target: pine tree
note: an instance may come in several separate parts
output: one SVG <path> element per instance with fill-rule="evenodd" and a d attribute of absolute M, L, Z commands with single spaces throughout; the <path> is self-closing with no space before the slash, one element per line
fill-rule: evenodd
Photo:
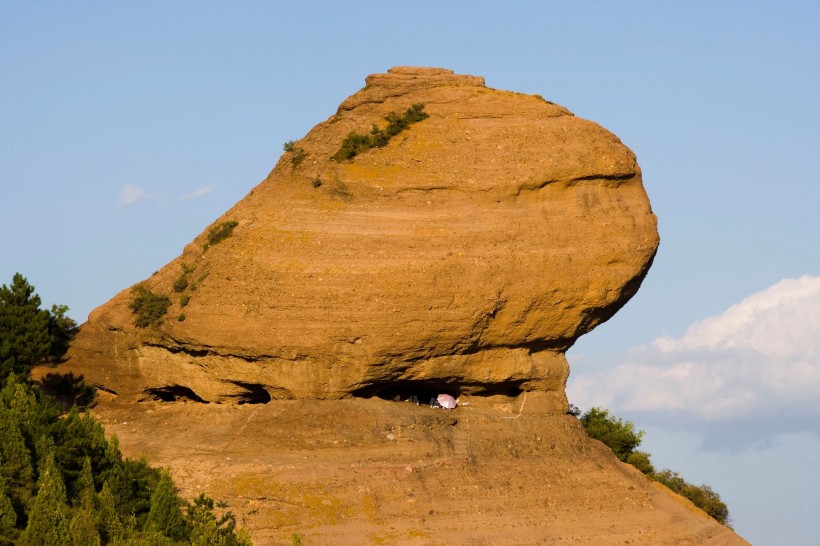
<path fill-rule="evenodd" d="M 87 455 L 83 461 L 83 465 L 75 484 L 75 491 L 74 502 L 77 507 L 88 510 L 94 510 L 95 491 L 90 459 Z"/>
<path fill-rule="evenodd" d="M 40 309 L 41 300 L 27 280 L 17 272 L 10 286 L 0 285 L 0 377 L 5 377 L 11 373 L 27 375 L 31 367 L 46 362 L 57 362 L 65 352 L 76 329 L 76 323 L 66 315 L 68 308 L 62 305 L 52 306 L 52 312 Z"/>
<path fill-rule="evenodd" d="M 14 544 L 17 538 L 18 532 L 16 528 L 17 516 L 7 492 L 7 485 L 4 480 L 0 477 L 0 545 Z"/>
<path fill-rule="evenodd" d="M 10 373 L 25 374 L 34 365 L 44 361 L 51 351 L 52 338 L 50 332 L 50 314 L 40 309 L 41 300 L 32 287 L 23 276 L 18 273 L 13 276 L 12 286 L 1 285 L 0 290 L 0 376 L 5 377 Z"/>
<path fill-rule="evenodd" d="M 108 482 L 106 480 L 97 498 L 96 526 L 100 533 L 103 543 L 108 544 L 124 537 L 125 530 L 117 512 L 114 499 Z"/>
<path fill-rule="evenodd" d="M 0 403 L 0 478 L 6 485 L 10 499 L 18 514 L 23 514 L 31 503 L 35 484 L 31 453 L 26 445 L 19 425 L 12 412 L 6 408 L 4 404 Z"/>
<path fill-rule="evenodd" d="M 180 500 L 175 492 L 171 477 L 167 470 L 163 472 L 151 498 L 151 507 L 146 522 L 146 529 L 153 529 L 174 540 L 180 541 L 186 539 L 189 532 L 185 521 L 180 510 Z"/>
<path fill-rule="evenodd" d="M 91 509 L 87 508 L 81 508 L 76 511 L 70 522 L 69 528 L 72 546 L 100 546 L 101 542 L 101 538 L 99 533 L 96 528 L 94 518 L 92 514 L 93 506 Z"/>
<path fill-rule="evenodd" d="M 53 454 L 46 458 L 38 486 L 38 491 L 29 514 L 28 524 L 23 534 L 21 544 L 35 546 L 71 546 L 71 540 L 69 530 L 69 513 L 65 487 L 59 470 L 56 465 Z"/>

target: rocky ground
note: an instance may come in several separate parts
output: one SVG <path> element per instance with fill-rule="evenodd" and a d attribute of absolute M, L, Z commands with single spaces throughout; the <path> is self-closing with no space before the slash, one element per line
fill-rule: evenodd
<path fill-rule="evenodd" d="M 123 453 L 132 457 L 146 456 L 152 463 L 169 467 L 186 498 L 202 492 L 228 503 L 259 544 L 291 544 L 295 532 L 305 545 L 316 544 L 569 544 L 580 545 L 637 544 L 747 544 L 742 539 L 689 504 L 616 459 L 605 446 L 588 438 L 575 417 L 548 415 L 537 392 L 515 398 L 475 398 L 453 411 L 373 398 L 332 401 L 278 401 L 254 405 L 145 402 L 135 405 L 103 400 L 93 411 L 111 433 L 117 433 Z"/>

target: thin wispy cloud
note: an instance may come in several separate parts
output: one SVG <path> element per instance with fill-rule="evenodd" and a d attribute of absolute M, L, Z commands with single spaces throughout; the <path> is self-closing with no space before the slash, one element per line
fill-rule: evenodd
<path fill-rule="evenodd" d="M 129 206 L 143 201 L 160 199 L 160 195 L 149 192 L 145 189 L 137 185 L 127 184 L 120 189 L 117 205 L 119 207 Z"/>
<path fill-rule="evenodd" d="M 572 401 L 582 407 L 597 405 L 623 412 L 648 414 L 659 413 L 685 423 L 707 425 L 779 423 L 786 427 L 818 430 L 820 423 L 820 276 L 804 276 L 797 279 L 786 279 L 750 296 L 718 315 L 696 322 L 679 338 L 664 337 L 631 351 L 612 370 L 582 374 L 571 382 L 568 389 Z"/>
<path fill-rule="evenodd" d="M 180 199 L 185 200 L 191 200 L 198 199 L 210 193 L 215 190 L 217 184 L 211 184 L 206 186 L 201 187 L 187 194 L 183 195 Z"/>

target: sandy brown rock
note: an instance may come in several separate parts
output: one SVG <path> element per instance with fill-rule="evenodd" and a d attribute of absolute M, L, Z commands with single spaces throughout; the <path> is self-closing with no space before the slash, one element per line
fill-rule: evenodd
<path fill-rule="evenodd" d="M 313 129 L 284 154 L 266 180 L 216 222 L 238 221 L 232 237 L 205 249 L 208 230 L 186 247 L 182 255 L 143 283 L 156 293 L 170 296 L 174 303 L 160 326 L 136 329 L 127 289 L 92 313 L 70 350 L 69 368 L 122 397 L 184 397 L 219 402 L 298 398 L 341 398 L 353 395 L 393 394 L 391 390 L 448 390 L 458 393 L 513 393 L 536 390 L 553 393 L 556 411 L 566 406 L 563 390 L 568 371 L 564 353 L 576 338 L 607 319 L 635 293 L 652 260 L 658 244 L 656 225 L 633 153 L 605 129 L 539 97 L 486 88 L 480 77 L 457 75 L 448 70 L 401 67 L 368 78 L 366 87 L 343 102 L 337 113 Z M 400 113 L 420 102 L 430 117 L 413 125 L 387 143 L 341 163 L 330 159 L 350 131 L 366 133 L 390 112 Z M 186 264 L 189 286 L 179 294 L 172 289 Z"/>
<path fill-rule="evenodd" d="M 538 97 L 486 88 L 481 78 L 436 69 L 400 67 L 367 78 L 367 85 L 284 154 L 267 179 L 215 223 L 239 222 L 230 238 L 208 246 L 209 228 L 144 285 L 174 302 L 161 324 L 135 328 L 129 288 L 93 312 L 71 347 L 66 371 L 82 374 L 106 390 L 94 412 L 119 437 L 123 452 L 169 468 L 188 499 L 202 492 L 229 503 L 260 545 L 291 544 L 295 532 L 308 544 L 581 544 L 747 544 L 740 537 L 617 459 L 603 445 L 586 437 L 577 419 L 565 414 L 566 350 L 580 336 L 614 314 L 638 289 L 658 246 L 656 226 L 633 154 L 610 132 Z M 341 163 L 330 159 L 349 132 L 367 132 L 390 112 L 400 113 L 420 102 L 429 116 L 387 143 Z M 452 412 L 383 399 L 441 392 L 460 393 L 462 406 Z M 256 404 L 193 403 L 189 400 Z"/>
<path fill-rule="evenodd" d="M 109 432 L 117 432 L 123 452 L 132 457 L 146 456 L 154 463 L 169 467 L 187 499 L 203 492 L 225 502 L 251 532 L 257 545 L 291 545 L 294 532 L 300 534 L 303 544 L 364 545 L 575 545 L 579 546 L 640 545 L 745 545 L 749 544 L 686 501 L 616 459 L 604 445 L 587 437 L 576 418 L 543 411 L 551 404 L 542 393 L 526 393 L 510 401 L 466 396 L 470 404 L 451 411 L 381 400 L 274 401 L 264 405 L 191 404 L 146 402 L 141 404 L 103 403 L 94 410 Z"/>

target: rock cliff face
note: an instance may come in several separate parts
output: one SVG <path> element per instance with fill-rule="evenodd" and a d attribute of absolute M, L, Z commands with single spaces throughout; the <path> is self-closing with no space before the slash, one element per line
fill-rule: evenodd
<path fill-rule="evenodd" d="M 481 78 L 439 69 L 399 67 L 367 78 L 367 85 L 342 103 L 337 113 L 289 146 L 267 178 L 184 249 L 182 254 L 141 285 L 171 300 L 166 316 L 147 327 L 135 327 L 134 289 L 125 290 L 93 312 L 72 345 L 67 368 L 125 399 L 184 398 L 216 402 L 264 402 L 272 399 L 369 397 L 435 391 L 472 395 L 514 394 L 539 390 L 556 413 L 565 410 L 566 351 L 578 337 L 612 316 L 638 290 L 659 245 L 656 225 L 633 153 L 607 130 L 539 97 L 487 88 Z M 351 131 L 381 143 L 349 159 L 333 158 Z M 427 117 L 408 124 L 390 138 L 389 122 L 419 103 Z M 220 229 L 230 235 L 217 242 Z"/>

